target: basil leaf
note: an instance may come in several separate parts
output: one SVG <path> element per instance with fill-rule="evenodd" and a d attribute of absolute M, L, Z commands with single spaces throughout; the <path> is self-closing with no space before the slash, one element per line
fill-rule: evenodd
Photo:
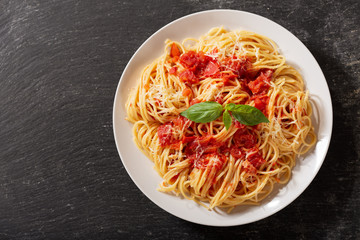
<path fill-rule="evenodd" d="M 263 113 L 258 109 L 254 107 L 247 105 L 232 105 L 228 104 L 230 105 L 227 109 L 232 112 L 232 114 L 236 120 L 245 125 L 251 126 L 256 125 L 263 122 L 268 123 L 269 121 Z"/>
<path fill-rule="evenodd" d="M 226 104 L 225 109 L 229 111 L 232 111 L 236 109 L 238 105 L 237 105 L 233 103 L 228 103 L 230 104 Z"/>
<path fill-rule="evenodd" d="M 230 128 L 232 120 L 230 113 L 229 114 L 228 110 L 225 110 L 223 114 L 223 121 L 226 128 L 227 131 L 229 128 Z"/>
<path fill-rule="evenodd" d="M 205 123 L 213 121 L 220 117 L 222 113 L 223 109 L 222 105 L 216 102 L 212 102 L 208 101 L 210 102 L 202 102 L 191 106 L 186 110 L 180 114 L 185 117 L 197 123 Z"/>

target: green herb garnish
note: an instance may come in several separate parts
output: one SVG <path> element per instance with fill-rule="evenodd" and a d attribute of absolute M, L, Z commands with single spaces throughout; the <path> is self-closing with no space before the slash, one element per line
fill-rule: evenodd
<path fill-rule="evenodd" d="M 268 123 L 269 121 L 263 113 L 258 109 L 254 107 L 247 105 L 238 104 L 230 103 L 225 105 L 225 108 L 220 104 L 216 102 L 209 101 L 203 102 L 193 105 L 180 114 L 183 116 L 194 122 L 199 123 L 205 123 L 213 121 L 220 117 L 223 113 L 223 121 L 226 128 L 228 130 L 231 124 L 232 120 L 230 112 L 234 118 L 242 124 L 250 126 L 253 126 L 263 122 Z"/>

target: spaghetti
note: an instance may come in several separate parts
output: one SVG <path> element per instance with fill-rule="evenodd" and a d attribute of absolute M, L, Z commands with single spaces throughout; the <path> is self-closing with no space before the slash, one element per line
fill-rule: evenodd
<path fill-rule="evenodd" d="M 296 156 L 306 153 L 316 142 L 316 138 L 310 117 L 312 110 L 302 77 L 294 68 L 286 64 L 284 56 L 278 53 L 275 43 L 270 39 L 252 32 L 244 31 L 228 31 L 223 28 L 214 28 L 198 39 L 187 38 L 181 43 L 167 40 L 164 54 L 143 69 L 139 84 L 130 94 L 126 103 L 127 119 L 134 124 L 133 129 L 135 143 L 154 163 L 154 167 L 163 180 L 158 190 L 165 192 L 172 192 L 192 200 L 210 209 L 218 207 L 231 209 L 237 205 L 248 204 L 256 204 L 270 194 L 275 183 L 285 184 L 289 181 L 292 169 L 296 162 Z M 179 115 L 197 103 L 209 101 L 217 102 L 224 106 L 231 103 L 249 105 L 257 108 L 269 119 L 270 123 L 262 123 L 252 126 L 241 124 L 230 115 L 232 123 L 227 130 L 221 117 L 211 122 L 197 123 Z"/>

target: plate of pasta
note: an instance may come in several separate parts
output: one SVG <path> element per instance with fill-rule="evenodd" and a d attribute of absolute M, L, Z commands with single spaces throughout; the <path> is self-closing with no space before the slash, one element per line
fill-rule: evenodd
<path fill-rule="evenodd" d="M 130 60 L 121 77 L 114 100 L 113 119 L 114 137 L 120 157 L 129 175 L 140 190 L 152 201 L 166 211 L 180 218 L 199 224 L 215 226 L 231 226 L 249 223 L 268 217 L 287 206 L 303 192 L 315 177 L 325 158 L 332 134 L 332 103 L 326 80 L 317 62 L 305 45 L 290 32 L 273 21 L 251 13 L 233 10 L 212 10 L 192 14 L 171 22 L 159 30 L 143 43 Z"/>

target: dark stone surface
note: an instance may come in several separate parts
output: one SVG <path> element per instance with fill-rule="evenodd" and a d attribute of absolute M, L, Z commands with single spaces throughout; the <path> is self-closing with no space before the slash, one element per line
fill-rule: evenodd
<path fill-rule="evenodd" d="M 135 1 L 8 1 L 0 0 L 0 203 L 0 239 L 219 239 L 223 237 L 245 239 L 360 239 L 360 167 L 359 163 L 360 137 L 360 71 L 360 30 L 360 1 L 259 1 L 255 3 L 251 1 L 153 1 L 149 2 Z M 236 227 L 222 228 L 201 226 L 178 219 L 157 207 L 138 190 L 124 169 L 116 150 L 112 130 L 112 105 L 117 84 L 125 65 L 142 42 L 158 29 L 173 20 L 194 12 L 218 8 L 225 8 L 249 11 L 266 17 L 282 25 L 296 35 L 310 50 L 318 61 L 326 77 L 332 96 L 334 111 L 334 124 L 333 135 L 329 151 L 320 172 L 306 191 L 290 205 L 275 215 L 254 223 Z"/>

